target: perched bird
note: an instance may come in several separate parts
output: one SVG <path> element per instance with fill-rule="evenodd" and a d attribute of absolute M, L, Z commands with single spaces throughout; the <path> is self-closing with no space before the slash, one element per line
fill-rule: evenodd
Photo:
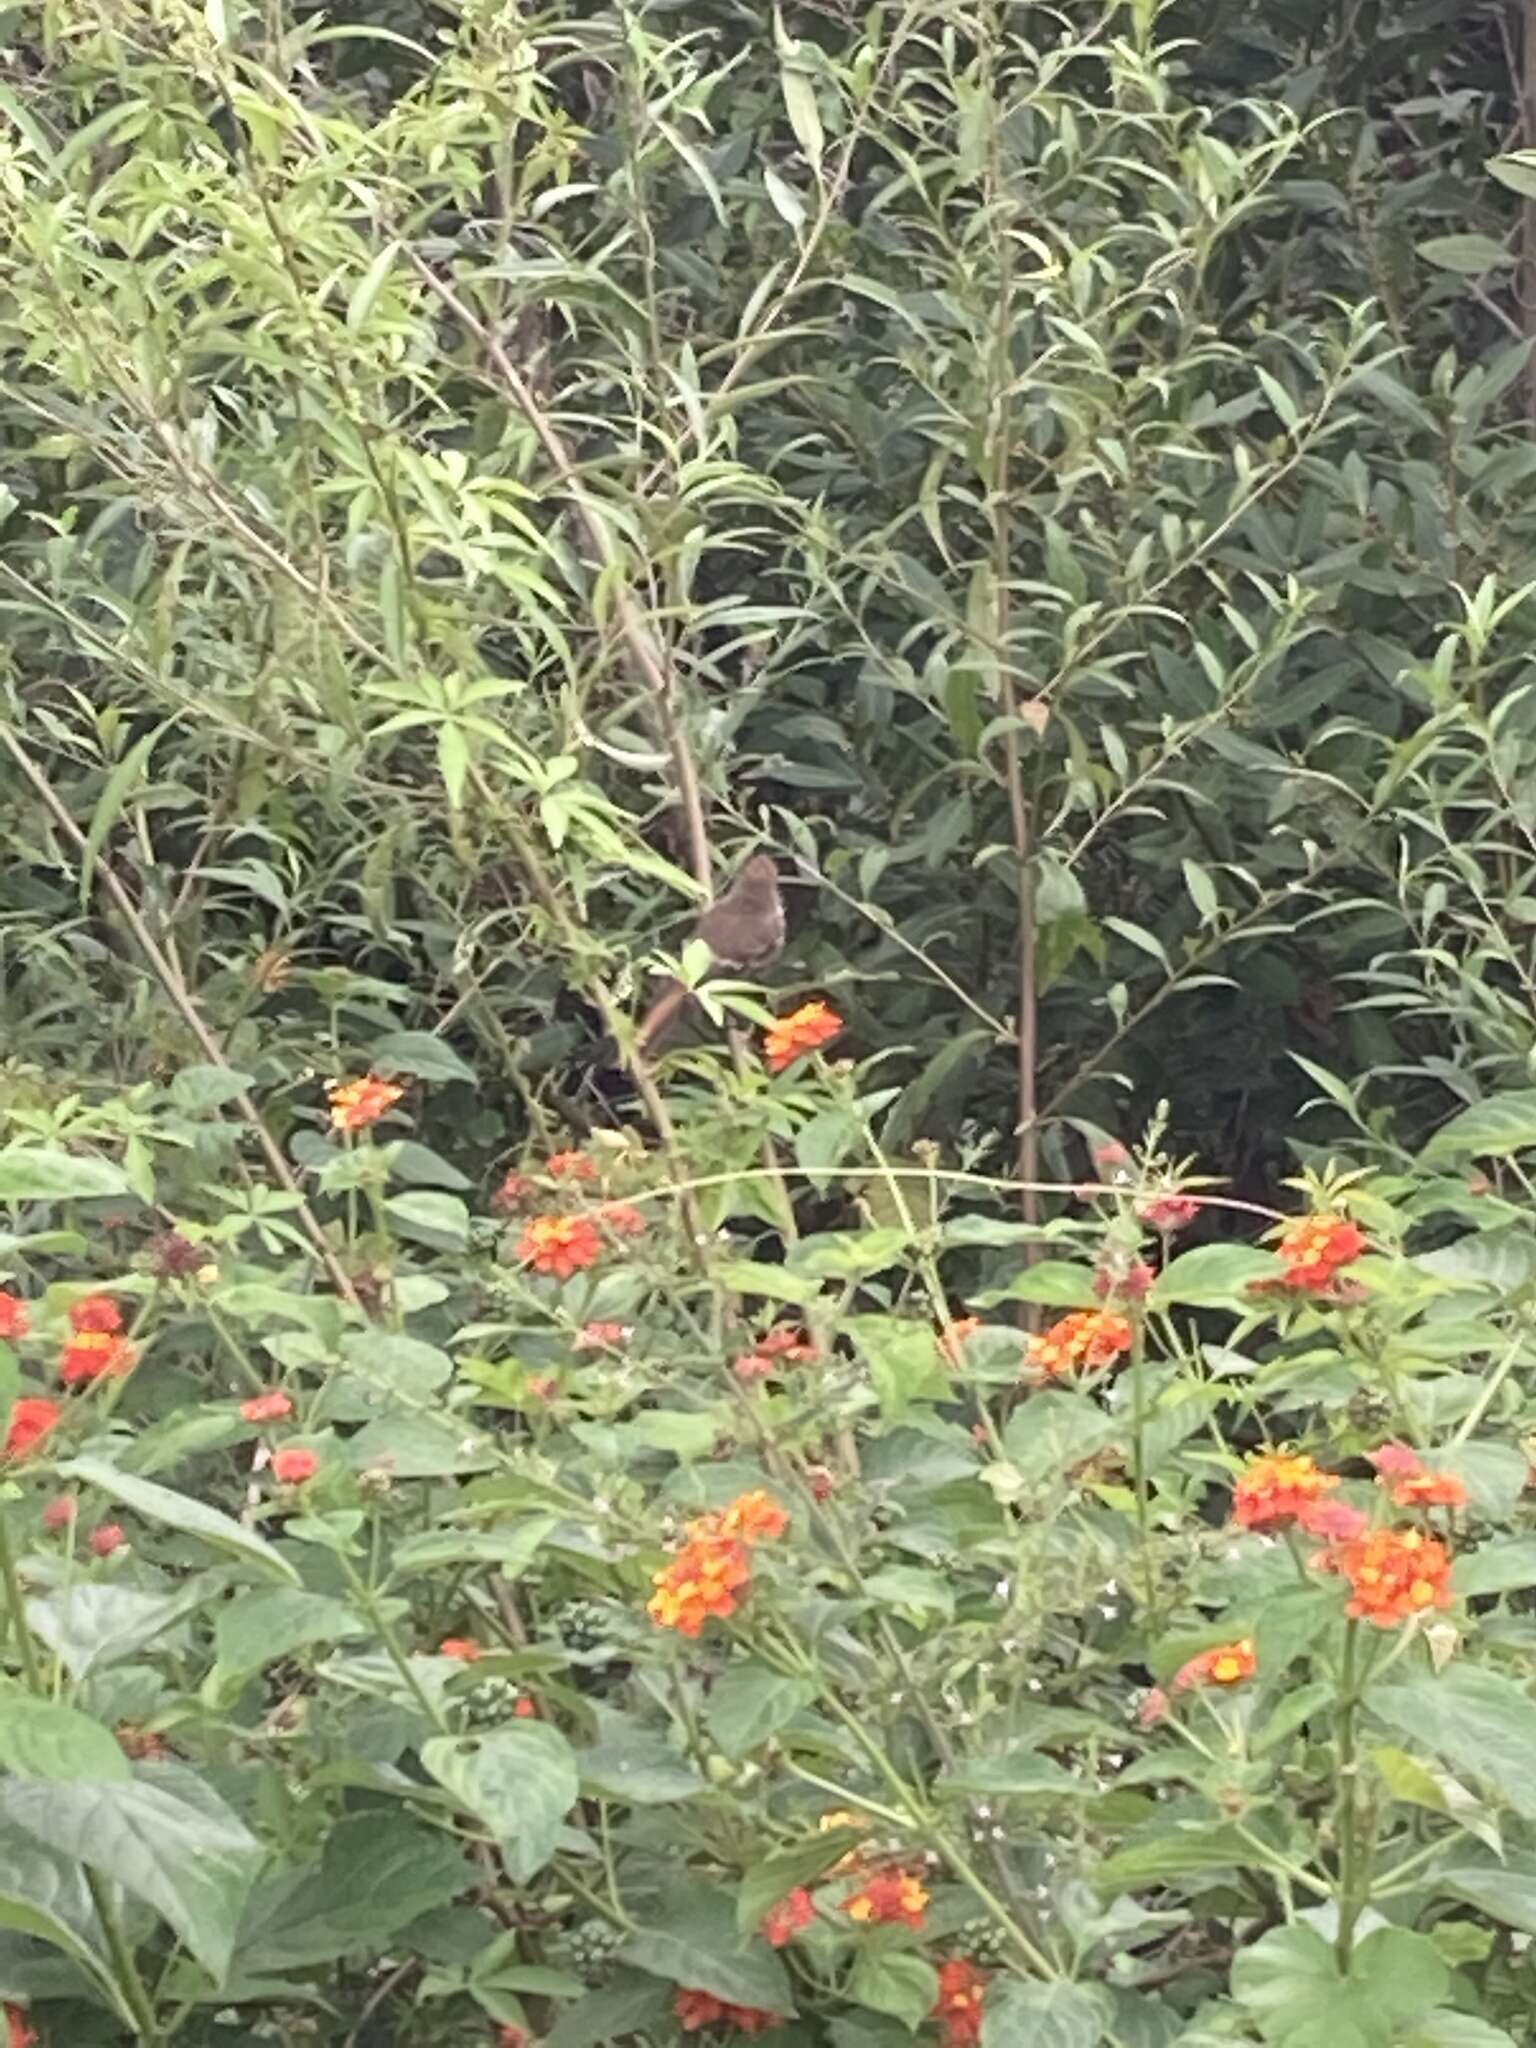
<path fill-rule="evenodd" d="M 730 973 L 756 974 L 780 953 L 785 939 L 784 909 L 774 860 L 762 852 L 748 860 L 723 895 L 702 913 L 691 936 L 709 946 L 712 968 Z M 673 978 L 650 1006 L 639 1026 L 636 1043 L 641 1053 L 649 1050 L 689 997 L 687 985 Z"/>

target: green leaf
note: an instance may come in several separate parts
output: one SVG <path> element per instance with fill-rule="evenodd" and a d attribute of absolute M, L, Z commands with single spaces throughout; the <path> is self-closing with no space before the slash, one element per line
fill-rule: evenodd
<path fill-rule="evenodd" d="M 205 1583 L 194 1583 L 171 1595 L 148 1595 L 117 1584 L 77 1583 L 71 1588 L 27 1599 L 25 1606 L 28 1628 L 58 1657 L 70 1675 L 78 1680 L 90 1672 L 130 1658 L 213 1596 L 214 1589 Z"/>
<path fill-rule="evenodd" d="M 195 1773 L 180 1764 L 142 1765 L 127 1782 L 80 1784 L 0 1780 L 0 1821 L 16 1826 L 45 1847 L 76 1857 L 148 1904 L 167 1921 L 216 1982 L 222 1979 L 231 1959 L 240 1915 L 266 1853 L 237 1817 Z"/>
<path fill-rule="evenodd" d="M 633 1805 L 660 1805 L 691 1797 L 707 1789 L 706 1782 L 692 1762 L 658 1735 L 628 1725 L 612 1716 L 605 1725 L 610 1730 L 599 1743 L 576 1753 L 576 1767 L 584 1791 Z"/>
<path fill-rule="evenodd" d="M 114 765 L 106 779 L 95 806 L 81 849 L 78 901 L 82 910 L 88 906 L 96 862 L 102 847 L 130 792 L 139 781 L 155 745 L 174 719 L 164 722 L 141 736 Z M 120 107 L 111 111 L 121 117 L 124 110 Z"/>
<path fill-rule="evenodd" d="M 626 1971 L 564 2012 L 547 2037 L 547 2048 L 612 2048 L 612 2044 L 645 2035 L 662 2020 L 672 2001 L 669 1993 L 650 1976 L 638 1971 Z"/>
<path fill-rule="evenodd" d="M 822 1293 L 821 1282 L 815 1278 L 767 1261 L 758 1262 L 741 1259 L 723 1259 L 713 1263 L 711 1269 L 715 1282 L 720 1288 L 752 1297 L 759 1297 L 804 1306 L 816 1301 Z"/>
<path fill-rule="evenodd" d="M 808 1706 L 815 1697 L 815 1687 L 808 1680 L 782 1675 L 754 1662 L 731 1663 L 712 1688 L 705 1713 L 705 1726 L 726 1756 L 741 1757 L 755 1750 Z"/>
<path fill-rule="evenodd" d="M 943 1369 L 933 1329 L 925 1322 L 892 1316 L 856 1315 L 844 1318 L 843 1328 L 866 1361 L 885 1422 L 899 1422 L 917 1400 L 942 1401 L 953 1392 Z"/>
<path fill-rule="evenodd" d="M 202 1502 L 138 1476 L 122 1472 L 104 1459 L 82 1455 L 59 1466 L 59 1476 L 95 1489 L 144 1518 L 185 1535 L 196 1537 L 217 1551 L 236 1558 L 258 1570 L 265 1577 L 298 1584 L 297 1570 L 256 1532 Z"/>
<path fill-rule="evenodd" d="M 470 1216 L 464 1203 L 457 1195 L 423 1189 L 403 1192 L 389 1197 L 383 1205 L 385 1213 L 401 1236 L 435 1249 L 458 1252 L 467 1248 Z"/>
<path fill-rule="evenodd" d="M 1517 2048 L 1513 2038 L 1508 2032 L 1475 2015 L 1448 2008 L 1442 2008 L 1427 2013 L 1413 2021 L 1407 2032 L 1398 2032 L 1393 2048 Z"/>
<path fill-rule="evenodd" d="M 1253 1847 L 1224 1825 L 1166 1828 L 1129 1844 L 1106 1859 L 1094 1874 L 1094 1885 L 1105 1897 L 1151 1885 L 1175 1883 L 1179 1878 L 1230 1867 L 1252 1868 L 1256 1860 Z"/>
<path fill-rule="evenodd" d="M 803 1239 L 788 1263 L 792 1271 L 819 1279 L 862 1279 L 899 1263 L 911 1242 L 904 1229 L 880 1227 L 841 1233 L 825 1233 Z"/>
<path fill-rule="evenodd" d="M 1448 1121 L 1428 1142 L 1421 1154 L 1421 1164 L 1438 1166 L 1459 1158 L 1508 1156 L 1536 1145 L 1536 1089 L 1503 1093 L 1472 1104 Z"/>
<path fill-rule="evenodd" d="M 1536 1820 L 1536 1707 L 1522 1687 L 1495 1671 L 1456 1663 L 1438 1675 L 1424 1674 L 1406 1683 L 1373 1687 L 1365 1694 L 1369 1712 L 1409 1737 L 1412 1744 L 1429 1748 L 1474 1782 L 1492 1786 L 1521 1817 Z"/>
<path fill-rule="evenodd" d="M 1377 1928 L 1355 1947 L 1347 1976 L 1341 1973 L 1331 1945 L 1312 1927 L 1293 1925 L 1272 1930 L 1251 1947 L 1239 1952 L 1232 1969 L 1232 1995 L 1251 2012 L 1267 2042 L 1297 2042 L 1329 2028 L 1342 2029 L 1379 2048 L 1392 2040 L 1396 2023 L 1433 2008 L 1450 1987 L 1450 1972 L 1428 1937 L 1395 1927 Z"/>
<path fill-rule="evenodd" d="M 1212 1244 L 1192 1249 L 1175 1257 L 1157 1278 L 1148 1301 L 1156 1310 L 1178 1305 L 1193 1307 L 1222 1307 L 1241 1311 L 1251 1306 L 1246 1291 L 1253 1281 L 1278 1277 L 1282 1269 L 1274 1255 L 1241 1244 Z"/>
<path fill-rule="evenodd" d="M 793 2018 L 795 2006 L 788 1975 L 777 1955 L 760 1943 L 741 1947 L 729 1899 L 690 1882 L 665 1898 L 652 1924 L 643 1927 L 619 1953 L 619 1961 L 683 1987 L 706 1991 L 725 2001 Z"/>
<path fill-rule="evenodd" d="M 428 1740 L 420 1751 L 423 1767 L 494 1834 L 513 1882 L 525 1883 L 546 1865 L 553 1854 L 567 1813 L 579 1795 L 576 1758 L 564 1736 L 544 1723 L 523 1723 L 488 1732 Z"/>
<path fill-rule="evenodd" d="M 215 1626 L 215 1648 L 218 1664 L 227 1673 L 246 1674 L 316 1644 L 329 1644 L 373 1633 L 369 1625 L 341 1600 L 311 1592 L 284 1589 L 263 1593 L 246 1592 L 218 1609 Z"/>
<path fill-rule="evenodd" d="M 1054 2048 L 1096 2048 L 1112 2018 L 1112 2002 L 1101 1986 L 1066 1982 L 1036 1983 L 1010 1978 L 990 1988 L 984 2007 L 980 2048 Z"/>
<path fill-rule="evenodd" d="M 352 1331 L 343 1338 L 340 1353 L 347 1369 L 367 1388 L 379 1394 L 399 1396 L 411 1405 L 421 1404 L 452 1377 L 453 1365 L 446 1352 L 411 1336 L 385 1331 Z"/>
<path fill-rule="evenodd" d="M 193 1116 L 211 1114 L 254 1085 L 253 1076 L 230 1068 L 207 1064 L 186 1066 L 178 1071 L 171 1084 L 170 1099 L 175 1108 Z"/>
<path fill-rule="evenodd" d="M 53 1945 L 91 1977 L 131 2033 L 137 2026 L 117 1987 L 100 1924 L 87 1884 L 84 1867 L 78 1860 L 33 1839 L 18 1829 L 0 1824 L 0 1929 Z"/>
<path fill-rule="evenodd" d="M 236 1953 L 264 1971 L 286 1973 L 355 1952 L 373 1951 L 421 1915 L 451 1902 L 478 1878 L 464 1850 L 440 1828 L 430 1828 L 398 1811 L 383 1810 L 341 1816 L 327 1825 L 319 1864 L 266 1877 L 251 1897 L 239 1931 Z"/>
<path fill-rule="evenodd" d="M 111 1730 L 69 1705 L 9 1690 L 0 1697 L 0 1765 L 26 1779 L 75 1781 L 97 1783 L 125 1780 L 133 1776 L 129 1762 Z"/>
<path fill-rule="evenodd" d="M 374 1041 L 370 1049 L 369 1063 L 372 1070 L 391 1076 L 407 1075 L 428 1082 L 461 1082 L 473 1085 L 477 1078 L 475 1071 L 452 1045 L 434 1033 L 415 1030 L 402 1030 L 390 1033 Z"/>
<path fill-rule="evenodd" d="M 1499 1864 L 1454 1866 L 1441 1872 L 1435 1879 L 1436 1885 L 1501 1922 L 1536 1936 L 1536 1853 L 1512 1850 Z"/>
<path fill-rule="evenodd" d="M 99 1158 L 75 1155 L 42 1147 L 12 1146 L 0 1148 L 0 1203 L 118 1198 L 131 1193 L 127 1176 L 120 1167 Z"/>
<path fill-rule="evenodd" d="M 1091 1779 L 1069 1772 L 1049 1756 L 1027 1750 L 1012 1750 L 996 1757 L 972 1757 L 945 1772 L 938 1783 L 945 1794 L 994 1798 L 1049 1799 L 1094 1797 L 1100 1788 Z"/>
<path fill-rule="evenodd" d="M 900 2019 L 913 2033 L 931 2014 L 940 1994 L 937 1970 L 918 1955 L 863 1945 L 857 1951 L 847 1993 L 856 2004 Z"/>
<path fill-rule="evenodd" d="M 1481 275 L 1491 270 L 1509 267 L 1516 261 L 1511 251 L 1489 236 L 1475 233 L 1429 238 L 1416 245 L 1416 254 L 1436 267 L 1467 275 Z"/>
<path fill-rule="evenodd" d="M 1499 1537 L 1489 1542 L 1475 1552 L 1458 1554 L 1455 1571 L 1456 1589 L 1464 1598 L 1526 1589 L 1536 1586 L 1536 1537 Z"/>
<path fill-rule="evenodd" d="M 1068 1309 L 1088 1306 L 1093 1303 L 1093 1268 L 1067 1261 L 1047 1259 L 1022 1269 L 1002 1287 L 976 1293 L 972 1298 L 978 1307 L 986 1307 L 1005 1300 L 1026 1300 Z"/>

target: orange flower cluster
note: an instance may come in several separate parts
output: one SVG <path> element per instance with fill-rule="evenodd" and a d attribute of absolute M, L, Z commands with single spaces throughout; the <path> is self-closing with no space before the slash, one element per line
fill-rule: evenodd
<path fill-rule="evenodd" d="M 1452 1598 L 1449 1580 L 1451 1558 L 1442 1542 L 1418 1529 L 1376 1529 L 1332 1548 L 1313 1562 L 1346 1578 L 1353 1594 L 1345 1609 L 1350 1618 L 1366 1620 L 1385 1629 L 1433 1609 L 1450 1607 Z"/>
<path fill-rule="evenodd" d="M 839 1034 L 843 1028 L 843 1020 L 824 1002 L 817 1000 L 803 1005 L 787 1016 L 776 1020 L 766 1030 L 764 1042 L 764 1061 L 772 1073 L 779 1073 L 799 1058 L 818 1049 Z"/>
<path fill-rule="evenodd" d="M 677 1992 L 673 2012 L 685 2033 L 716 2025 L 748 2035 L 755 2035 L 781 2024 L 780 2016 L 765 2010 L 737 2005 L 702 1990 L 681 1989 Z"/>
<path fill-rule="evenodd" d="M 1366 1248 L 1366 1239 L 1358 1227 L 1344 1218 L 1326 1213 L 1317 1213 L 1302 1218 L 1284 1230 L 1275 1248 L 1285 1267 L 1281 1285 L 1315 1295 L 1330 1292 L 1339 1269 L 1356 1259 Z"/>
<path fill-rule="evenodd" d="M 938 1966 L 939 1995 L 930 2016 L 938 2024 L 944 2048 L 974 2048 L 980 2040 L 985 1994 L 990 1975 L 968 1959 L 951 1959 Z"/>
<path fill-rule="evenodd" d="M 589 1216 L 537 1216 L 527 1223 L 518 1246 L 518 1257 L 537 1271 L 565 1281 L 576 1272 L 593 1266 L 601 1254 L 602 1240 L 596 1225 Z"/>
<path fill-rule="evenodd" d="M 130 1371 L 137 1357 L 133 1346 L 121 1335 L 122 1317 L 116 1303 L 106 1296 L 88 1295 L 74 1302 L 67 1311 L 72 1334 L 62 1349 L 59 1373 L 64 1384 L 71 1386 L 92 1382 L 103 1377 L 123 1377 Z"/>
<path fill-rule="evenodd" d="M 1124 1316 L 1106 1309 L 1072 1311 L 1029 1340 L 1025 1362 L 1049 1379 L 1081 1370 L 1110 1366 L 1133 1346 L 1134 1335 L 1131 1323 Z"/>
<path fill-rule="evenodd" d="M 797 1934 L 815 1920 L 815 1908 L 810 1892 L 802 1887 L 797 1887 L 770 1909 L 761 1922 L 761 1933 L 770 1946 L 777 1948 L 785 1947 Z"/>
<path fill-rule="evenodd" d="M 646 1610 L 659 1627 L 674 1628 L 685 1637 L 696 1638 L 709 1617 L 725 1618 L 734 1612 L 751 1576 L 751 1545 L 781 1536 L 788 1525 L 788 1513 L 763 1490 L 740 1496 L 724 1512 L 707 1514 L 687 1523 L 683 1547 L 665 1568 L 653 1576 L 654 1591 Z"/>
<path fill-rule="evenodd" d="M 738 1355 L 733 1362 L 733 1371 L 737 1378 L 747 1382 L 772 1376 L 788 1367 L 813 1361 L 818 1355 L 817 1347 L 808 1340 L 804 1332 L 784 1323 L 771 1329 L 749 1351 Z"/>
<path fill-rule="evenodd" d="M 858 1890 L 844 1902 L 844 1911 L 860 1925 L 901 1924 L 915 1931 L 921 1929 L 925 1910 L 929 1902 L 929 1893 L 915 1876 L 898 1870 L 878 1873 L 867 1878 Z"/>
<path fill-rule="evenodd" d="M 5 1290 L 0 1290 L 0 1339 L 11 1340 L 26 1336 L 30 1328 L 30 1313 L 28 1303 Z"/>
<path fill-rule="evenodd" d="M 365 1076 L 330 1084 L 327 1093 L 332 1129 L 338 1132 L 357 1132 L 375 1123 L 403 1097 L 404 1090 L 402 1086 L 370 1073 Z"/>
<path fill-rule="evenodd" d="M 1250 1461 L 1234 1485 L 1232 1519 L 1244 1529 L 1272 1528 L 1296 1521 L 1307 1527 L 1313 1511 L 1339 1483 L 1338 1476 L 1321 1471 L 1309 1455 L 1282 1452 L 1261 1454 Z"/>
<path fill-rule="evenodd" d="M 2 1456 L 5 1461 L 15 1461 L 26 1457 L 48 1436 L 59 1421 L 62 1411 L 58 1403 L 44 1397 L 20 1397 L 12 1405 Z"/>
<path fill-rule="evenodd" d="M 1175 1675 L 1172 1686 L 1175 1691 L 1206 1685 L 1232 1686 L 1253 1676 L 1258 1668 L 1253 1640 L 1242 1639 L 1232 1643 L 1213 1647 L 1188 1660 Z"/>
<path fill-rule="evenodd" d="M 445 1638 L 439 1644 L 437 1654 L 443 1657 L 468 1662 L 478 1661 L 484 1654 L 482 1646 L 473 1639 L 463 1638 Z"/>
<path fill-rule="evenodd" d="M 1368 1455 L 1377 1472 L 1377 1484 L 1389 1490 L 1392 1503 L 1401 1508 L 1440 1506 L 1458 1508 L 1467 1505 L 1467 1494 L 1463 1482 L 1452 1474 L 1429 1471 L 1409 1446 L 1388 1443 Z"/>

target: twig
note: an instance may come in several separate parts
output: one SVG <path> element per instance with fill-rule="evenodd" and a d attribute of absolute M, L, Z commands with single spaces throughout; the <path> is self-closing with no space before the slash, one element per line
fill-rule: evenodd
<path fill-rule="evenodd" d="M 677 715 L 675 680 L 621 573 L 618 552 L 599 503 L 583 482 L 558 431 L 498 337 L 406 241 L 400 244 L 411 267 L 484 351 L 545 450 L 580 519 L 600 571 L 614 571 L 614 607 L 619 629 L 633 661 L 648 687 L 671 758 L 679 803 L 684 815 L 692 872 L 706 892 L 713 894 L 712 870 L 700 787 L 693 758 Z"/>
<path fill-rule="evenodd" d="M 169 999 L 193 1035 L 208 1062 L 226 1073 L 234 1072 L 220 1042 L 201 1015 L 182 975 L 159 945 L 109 860 L 98 854 L 95 873 L 129 927 Z M 244 1120 L 248 1122 L 275 1177 L 296 1203 L 295 1213 L 338 1294 L 361 1314 L 362 1306 L 355 1289 L 325 1235 L 294 1174 L 250 1094 L 242 1087 L 234 1098 Z M 8 725 L 0 723 L 0 742 L 12 756 L 68 839 L 82 855 L 87 850 L 86 838 L 42 771 L 38 768 Z"/>

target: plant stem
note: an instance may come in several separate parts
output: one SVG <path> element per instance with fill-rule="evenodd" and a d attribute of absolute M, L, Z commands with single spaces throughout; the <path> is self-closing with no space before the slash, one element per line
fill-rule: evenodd
<path fill-rule="evenodd" d="M 134 2033 L 143 2041 L 156 2044 L 165 2038 L 121 1922 L 110 1884 L 87 1864 L 80 1866 L 94 1906 L 101 1923 L 120 1989 L 133 2018 Z"/>
<path fill-rule="evenodd" d="M 3 1585 L 10 1625 L 15 1635 L 19 1659 L 27 1686 L 34 1693 L 42 1694 L 41 1674 L 32 1637 L 26 1619 L 23 1598 L 16 1570 L 8 1520 L 4 1509 L 0 1507 L 0 1581 Z"/>
<path fill-rule="evenodd" d="M 1349 1969 L 1355 1928 L 1369 1895 L 1369 1873 L 1362 1871 L 1356 1749 L 1356 1719 L 1360 1687 L 1359 1660 L 1359 1622 L 1347 1621 L 1340 1677 L 1340 1708 L 1337 1773 L 1338 1777 L 1337 1830 L 1340 1847 L 1337 1894 L 1338 1922 L 1335 1952 L 1340 1971 Z"/>

